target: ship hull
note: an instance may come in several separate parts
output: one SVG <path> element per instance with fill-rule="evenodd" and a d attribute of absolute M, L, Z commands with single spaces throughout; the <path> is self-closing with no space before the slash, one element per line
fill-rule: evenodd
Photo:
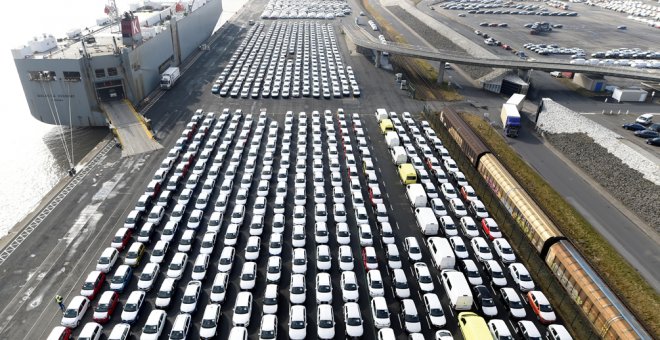
<path fill-rule="evenodd" d="M 34 118 L 47 124 L 71 126 L 107 126 L 108 122 L 101 110 L 99 103 L 105 101 L 127 99 L 136 107 L 149 94 L 159 87 L 160 73 L 171 66 L 177 66 L 198 50 L 199 46 L 211 36 L 222 12 L 222 0 L 211 0 L 179 20 L 171 20 L 169 28 L 145 41 L 135 48 L 120 48 L 114 53 L 99 54 L 89 53 L 86 57 L 82 50 L 74 55 L 69 54 L 66 58 L 16 58 L 15 62 L 24 92 L 31 114 Z M 52 76 L 45 80 L 35 80 L 35 72 L 49 71 Z M 90 53 L 91 47 L 86 48 Z"/>

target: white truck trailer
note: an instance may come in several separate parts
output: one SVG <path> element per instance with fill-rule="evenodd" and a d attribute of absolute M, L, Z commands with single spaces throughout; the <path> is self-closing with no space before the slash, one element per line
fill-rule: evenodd
<path fill-rule="evenodd" d="M 172 88 L 180 76 L 180 71 L 178 67 L 169 67 L 168 69 L 164 71 L 161 75 L 160 88 L 168 90 Z"/>

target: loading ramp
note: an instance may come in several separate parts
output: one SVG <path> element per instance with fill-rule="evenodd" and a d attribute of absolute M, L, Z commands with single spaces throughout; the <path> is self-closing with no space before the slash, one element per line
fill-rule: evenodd
<path fill-rule="evenodd" d="M 122 157 L 125 157 L 161 149 L 163 146 L 156 142 L 145 120 L 133 107 L 129 101 L 125 100 L 116 100 L 116 101 L 101 102 L 101 109 L 105 114 L 111 125 L 113 132 L 121 144 L 122 148 Z"/>

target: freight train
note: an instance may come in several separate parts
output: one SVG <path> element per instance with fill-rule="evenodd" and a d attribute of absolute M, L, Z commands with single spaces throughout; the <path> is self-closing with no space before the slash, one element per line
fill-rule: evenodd
<path fill-rule="evenodd" d="M 582 310 L 602 339 L 648 339 L 652 338 L 624 305 L 544 212 L 456 112 L 450 109 L 445 109 L 439 115 L 440 120 L 472 164 L 478 171 L 494 193 L 518 223 L 532 245 L 563 286 L 569 295 Z"/>

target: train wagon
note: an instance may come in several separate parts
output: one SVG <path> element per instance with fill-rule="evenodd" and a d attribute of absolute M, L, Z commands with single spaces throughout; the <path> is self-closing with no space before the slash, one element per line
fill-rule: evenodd
<path fill-rule="evenodd" d="M 564 237 L 554 224 L 527 193 L 509 173 L 503 165 L 499 162 L 495 156 L 489 153 L 482 156 L 479 161 L 478 166 L 478 171 L 483 177 L 496 195 L 518 223 L 540 255 L 544 258 L 549 246 L 556 240 Z"/>
<path fill-rule="evenodd" d="M 574 301 L 581 308 L 596 330 L 603 339 L 650 339 L 651 337 L 644 329 L 626 307 L 595 272 L 569 241 L 561 240 L 551 245 L 545 259 L 546 263 Z"/>
<path fill-rule="evenodd" d="M 439 113 L 440 120 L 448 130 L 450 134 L 457 143 L 461 149 L 466 154 L 472 165 L 476 167 L 481 156 L 490 152 L 487 147 L 456 112 L 450 109 L 446 109 Z"/>

